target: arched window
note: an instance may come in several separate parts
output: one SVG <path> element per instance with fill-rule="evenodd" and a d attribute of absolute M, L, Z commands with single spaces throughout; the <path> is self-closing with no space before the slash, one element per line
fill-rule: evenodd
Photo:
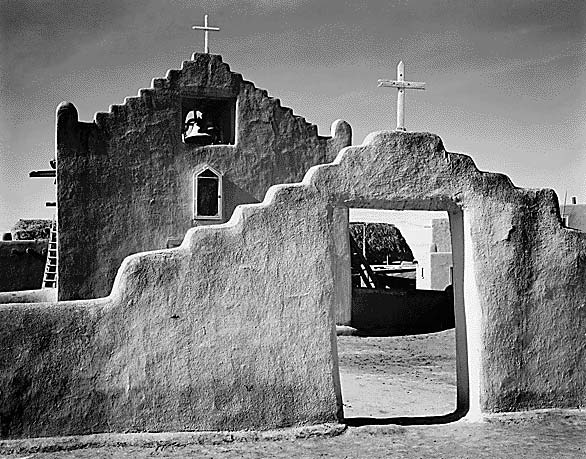
<path fill-rule="evenodd" d="M 193 179 L 194 193 L 194 219 L 222 219 L 222 174 L 209 166 L 205 165 L 197 170 L 194 174 Z"/>

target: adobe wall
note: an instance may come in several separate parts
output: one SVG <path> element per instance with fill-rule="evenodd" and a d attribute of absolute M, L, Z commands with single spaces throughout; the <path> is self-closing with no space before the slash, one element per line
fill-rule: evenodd
<path fill-rule="evenodd" d="M 363 288 L 354 288 L 352 292 L 351 319 L 350 325 L 358 330 L 359 334 L 369 336 L 397 336 L 437 332 L 454 327 L 454 302 L 452 293 L 448 291 L 408 290 L 387 290 Z"/>
<path fill-rule="evenodd" d="M 150 89 L 140 89 L 138 97 L 128 97 L 122 105 L 112 105 L 109 113 L 96 113 L 93 123 L 79 122 L 77 111 L 72 104 L 61 104 L 57 113 L 57 187 L 59 234 L 59 300 L 95 298 L 108 295 L 118 267 L 127 255 L 143 251 L 165 248 L 167 239 L 182 237 L 191 226 L 218 222 L 193 221 L 193 171 L 205 162 L 224 174 L 224 221 L 228 220 L 237 204 L 261 201 L 271 184 L 298 182 L 310 166 L 332 160 L 340 149 L 351 144 L 351 131 L 348 123 L 338 122 L 332 126 L 332 137 L 319 136 L 315 125 L 310 124 L 251 83 L 229 69 L 217 55 L 194 54 L 193 60 L 184 62 L 181 70 L 169 70 L 166 77 L 154 79 Z M 199 147 L 182 141 L 182 100 L 190 97 L 236 97 L 236 144 Z"/>
<path fill-rule="evenodd" d="M 442 291 L 448 287 L 451 283 L 450 274 L 451 268 L 453 267 L 452 252 L 431 252 L 429 255 L 429 268 L 428 275 L 430 278 L 429 290 Z"/>
<path fill-rule="evenodd" d="M 451 226 L 449 218 L 440 218 L 431 220 L 432 226 L 431 243 L 428 251 L 419 261 L 416 274 L 416 285 L 418 289 L 442 291 L 451 283 L 451 267 L 453 267 L 452 256 L 452 237 L 450 229 Z"/>
<path fill-rule="evenodd" d="M 0 303 L 29 303 L 52 302 L 57 302 L 57 288 L 41 288 L 39 289 L 12 291 L 0 292 Z"/>
<path fill-rule="evenodd" d="M 436 247 L 436 252 L 443 253 L 452 251 L 451 244 L 451 238 L 449 224 L 449 220 L 444 218 L 439 219 L 432 219 L 432 242 Z"/>
<path fill-rule="evenodd" d="M 581 407 L 586 403 L 586 233 L 562 228 L 556 195 L 551 191 L 516 189 L 506 176 L 478 171 L 470 157 L 446 152 L 439 137 L 424 133 L 381 132 L 368 137 L 362 146 L 345 148 L 333 163 L 311 168 L 301 184 L 272 186 L 261 204 L 239 206 L 228 224 L 192 228 L 180 248 L 137 254 L 126 258 L 119 270 L 111 296 L 100 300 L 0 306 L 0 401 L 2 436 L 13 437 L 119 431 L 268 428 L 338 420 L 342 410 L 336 354 L 335 320 L 339 287 L 345 287 L 336 270 L 339 230 L 337 207 L 431 210 L 449 211 L 453 251 L 459 407 L 475 413 L 554 407 Z"/>
<path fill-rule="evenodd" d="M 335 349 L 333 258 L 329 236 L 333 225 L 323 204 L 310 207 L 294 185 L 286 200 L 272 205 L 254 205 L 240 210 L 230 224 L 193 228 L 180 248 L 134 255 L 125 259 L 119 271 L 112 295 L 104 299 L 29 305 L 0 305 L 0 411 L 3 437 L 60 435 L 110 431 L 226 430 L 277 427 L 337 421 L 341 403 Z"/>
<path fill-rule="evenodd" d="M 567 216 L 567 225 L 569 228 L 578 229 L 582 231 L 586 231 L 586 204 L 567 204 L 563 209 L 564 214 Z"/>
<path fill-rule="evenodd" d="M 13 241 L 0 241 L 0 292 L 6 292 L 37 289 L 41 289 L 48 244 L 48 240 L 15 240 Z"/>

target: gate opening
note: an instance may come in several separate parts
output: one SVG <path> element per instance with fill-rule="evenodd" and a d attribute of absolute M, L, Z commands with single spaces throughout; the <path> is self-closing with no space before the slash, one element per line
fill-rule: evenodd
<path fill-rule="evenodd" d="M 466 413 L 468 400 L 467 357 L 464 326 L 457 327 L 455 317 L 463 312 L 463 299 L 454 300 L 454 285 L 463 282 L 462 219 L 453 212 L 439 211 L 407 211 L 360 209 L 349 209 L 349 238 L 350 242 L 351 308 L 349 320 L 338 324 L 338 358 L 345 423 L 357 425 L 379 423 L 440 423 L 457 419 Z M 457 245 L 455 257 L 452 248 L 453 244 Z"/>

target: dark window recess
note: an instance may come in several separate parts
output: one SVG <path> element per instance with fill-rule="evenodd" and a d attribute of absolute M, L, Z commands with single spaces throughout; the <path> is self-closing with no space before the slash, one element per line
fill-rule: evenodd
<path fill-rule="evenodd" d="M 207 169 L 196 176 L 196 208 L 195 217 L 219 217 L 220 211 L 219 207 L 220 195 L 220 178 L 212 171 Z"/>
<path fill-rule="evenodd" d="M 182 118 L 183 122 L 182 137 L 184 143 L 196 145 L 200 146 L 224 144 L 233 145 L 235 142 L 235 112 L 236 98 L 184 98 L 182 101 Z"/>

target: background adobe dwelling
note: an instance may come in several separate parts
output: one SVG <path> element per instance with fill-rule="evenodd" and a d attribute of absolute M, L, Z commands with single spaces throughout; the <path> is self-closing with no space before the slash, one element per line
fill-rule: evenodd
<path fill-rule="evenodd" d="M 154 79 L 150 89 L 140 89 L 138 97 L 127 97 L 123 105 L 112 105 L 109 113 L 97 113 L 93 122 L 79 122 L 76 108 L 70 103 L 60 104 L 57 114 L 57 192 L 59 235 L 58 300 L 85 299 L 109 295 L 118 268 L 125 257 L 131 254 L 176 245 L 191 226 L 227 222 L 237 204 L 259 202 L 272 184 L 298 182 L 310 166 L 331 161 L 341 149 L 351 144 L 351 127 L 343 121 L 332 124 L 332 137 L 319 136 L 315 125 L 310 124 L 238 74 L 232 72 L 218 55 L 194 54 L 193 60 L 184 62 L 181 70 L 170 70 L 165 78 Z"/>

